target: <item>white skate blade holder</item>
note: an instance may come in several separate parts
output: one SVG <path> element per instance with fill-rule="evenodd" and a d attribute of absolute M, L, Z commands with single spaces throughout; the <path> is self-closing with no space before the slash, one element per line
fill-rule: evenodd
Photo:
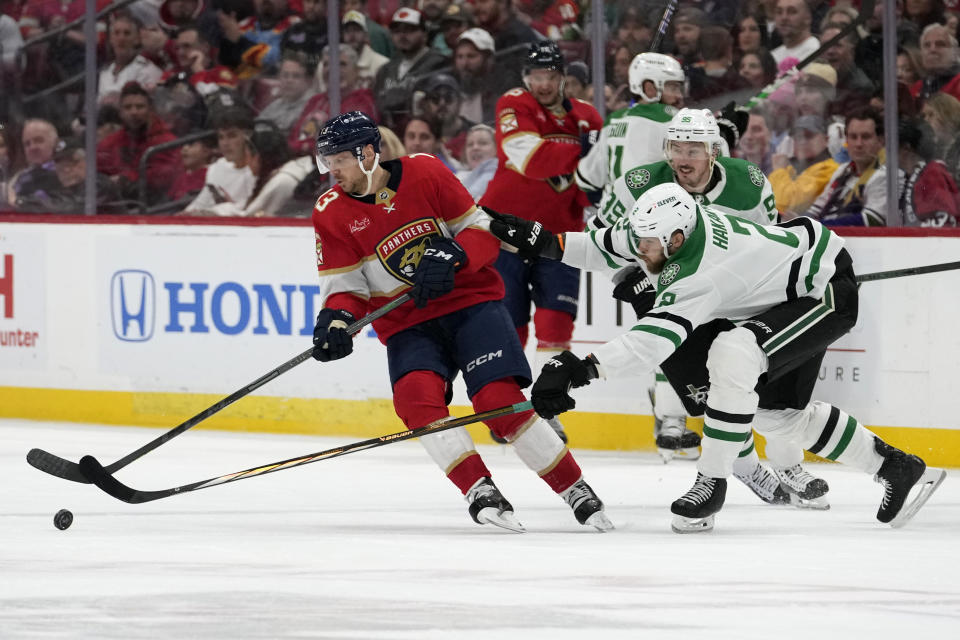
<path fill-rule="evenodd" d="M 664 464 L 666 464 L 675 459 L 694 461 L 698 460 L 700 456 L 700 447 L 692 447 L 690 448 L 670 449 L 658 448 L 658 452 L 662 459 Z"/>
<path fill-rule="evenodd" d="M 678 515 L 674 515 L 671 524 L 671 528 L 674 532 L 679 534 L 702 533 L 712 531 L 715 523 L 715 515 L 711 515 L 705 518 L 690 518 Z"/>
<path fill-rule="evenodd" d="M 791 506 L 801 509 L 818 510 L 830 510 L 830 505 L 828 500 L 825 495 L 812 499 L 808 499 L 802 498 L 798 495 L 792 492 L 788 492 Z"/>
<path fill-rule="evenodd" d="M 889 523 L 892 528 L 899 528 L 905 526 L 920 509 L 942 483 L 947 475 L 945 470 L 933 467 L 927 467 L 923 474 L 911 490 L 914 498 L 905 504 L 895 518 Z M 920 489 L 915 493 L 913 489 Z"/>
<path fill-rule="evenodd" d="M 588 517 L 584 523 L 585 525 L 592 526 L 598 531 L 604 533 L 613 530 L 615 528 L 612 522 L 602 511 L 598 511 Z"/>
<path fill-rule="evenodd" d="M 526 532 L 526 530 L 510 511 L 500 511 L 495 507 L 485 507 L 478 512 L 477 519 L 482 523 L 488 523 L 512 531 L 522 533 Z"/>

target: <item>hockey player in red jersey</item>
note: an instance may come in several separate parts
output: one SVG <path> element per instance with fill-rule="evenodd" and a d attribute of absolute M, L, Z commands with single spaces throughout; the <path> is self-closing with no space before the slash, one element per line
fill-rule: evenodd
<path fill-rule="evenodd" d="M 496 106 L 496 138 L 498 149 L 498 168 L 479 204 L 483 207 L 540 222 L 551 232 L 580 231 L 584 228 L 584 208 L 590 203 L 573 179 L 578 163 L 588 148 L 589 132 L 601 130 L 602 120 L 595 108 L 583 101 L 565 99 L 563 89 L 565 61 L 557 45 L 550 40 L 531 44 L 523 70 L 525 88 L 514 88 L 501 97 Z M 569 348 L 578 306 L 580 271 L 558 262 L 520 258 L 513 252 L 501 251 L 496 266 L 504 280 L 506 291 L 504 299 L 522 342 L 526 344 L 531 302 L 537 307 L 533 317 L 537 341 L 537 368 L 553 355 Z M 550 423 L 562 438 L 566 438 L 558 420 Z"/>
<path fill-rule="evenodd" d="M 500 244 L 485 228 L 490 219 L 451 172 L 435 157 L 421 153 L 380 164 L 380 134 L 373 120 L 357 110 L 329 120 L 317 136 L 317 162 L 322 172 L 329 171 L 337 184 L 319 197 L 312 214 L 323 305 L 314 332 L 314 357 L 322 361 L 339 359 L 352 353 L 352 338 L 346 331 L 348 324 L 408 291 L 414 299 L 372 323 L 381 341 L 386 345 L 395 411 L 410 430 L 447 418 L 453 378 L 461 373 L 475 410 L 480 412 L 525 401 L 521 388 L 530 384 L 531 373 L 509 315 L 502 304 L 503 284 L 493 266 Z M 546 422 L 529 410 L 486 422 L 489 429 L 512 444 L 520 458 L 571 506 L 578 521 L 603 531 L 614 528 L 603 512 L 603 504 L 582 477 L 581 470 L 568 449 Z M 465 428 L 459 428 L 419 438 L 429 455 L 466 497 L 473 520 L 523 532 L 509 502 L 501 495 Z"/>

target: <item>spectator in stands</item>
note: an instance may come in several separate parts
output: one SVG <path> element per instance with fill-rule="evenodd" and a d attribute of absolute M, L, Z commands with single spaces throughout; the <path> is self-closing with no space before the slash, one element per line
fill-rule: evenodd
<path fill-rule="evenodd" d="M 590 74 L 590 70 L 586 63 L 581 61 L 573 61 L 567 65 L 564 87 L 565 96 L 569 99 L 577 99 L 589 101 L 588 94 L 591 85 Z M 489 121 L 485 117 L 483 121 Z"/>
<path fill-rule="evenodd" d="M 749 86 L 755 89 L 762 89 L 774 81 L 777 71 L 776 62 L 766 49 L 761 48 L 755 51 L 744 53 L 738 64 L 738 72 L 746 81 Z"/>
<path fill-rule="evenodd" d="M 381 135 L 381 162 L 396 159 L 408 154 L 400 139 L 392 130 L 381 125 L 377 127 Z"/>
<path fill-rule="evenodd" d="M 897 81 L 910 87 L 923 79 L 923 68 L 921 62 L 920 53 L 917 48 L 910 46 L 902 46 L 898 49 L 897 60 Z"/>
<path fill-rule="evenodd" d="M 768 35 L 765 29 L 761 28 L 762 19 L 754 14 L 746 14 L 737 21 L 732 34 L 735 40 L 735 46 L 737 53 L 741 55 L 751 52 L 755 52 L 761 49 L 768 50 Z"/>
<path fill-rule="evenodd" d="M 256 179 L 248 163 L 247 141 L 253 132 L 254 123 L 251 115 L 245 108 L 235 107 L 221 111 L 212 123 L 217 135 L 217 145 L 221 157 L 208 167 L 203 189 L 185 209 L 185 213 L 199 214 L 197 212 L 213 210 L 214 205 L 224 202 L 246 203 L 252 194 Z"/>
<path fill-rule="evenodd" d="M 922 102 L 938 91 L 948 94 L 960 99 L 960 51 L 956 37 L 943 25 L 935 23 L 927 26 L 923 31 L 920 38 L 921 60 L 926 76 L 911 87 L 912 94 Z"/>
<path fill-rule="evenodd" d="M 174 38 L 174 47 L 176 55 L 176 68 L 165 72 L 160 82 L 164 82 L 177 73 L 186 73 L 189 83 L 204 97 L 223 88 L 236 89 L 238 82 L 236 75 L 225 65 L 214 65 L 211 44 L 196 24 L 186 24 L 178 30 Z"/>
<path fill-rule="evenodd" d="M 315 69 L 321 60 L 323 50 L 327 45 L 328 40 L 327 27 L 327 14 L 326 0 L 302 0 L 303 7 L 302 21 L 292 25 L 285 32 L 281 40 L 281 51 L 284 56 L 289 52 L 293 51 L 301 53 L 306 64 L 311 69 Z"/>
<path fill-rule="evenodd" d="M 154 90 L 152 96 L 155 115 L 165 122 L 176 137 L 180 137 L 204 128 L 208 117 L 206 103 L 194 85 L 190 83 L 188 72 L 180 72 L 169 77 Z"/>
<path fill-rule="evenodd" d="M 763 108 L 754 108 L 749 115 L 747 127 L 740 141 L 736 156 L 756 164 L 764 174 L 769 174 L 772 169 L 771 131 L 767 124 Z"/>
<path fill-rule="evenodd" d="M 431 122 L 440 133 L 440 138 L 448 157 L 458 159 L 462 157 L 467 132 L 475 123 L 464 118 L 460 113 L 462 98 L 459 85 L 455 78 L 445 73 L 436 73 L 428 76 L 416 85 L 413 98 L 416 104 L 412 108 L 413 114 Z"/>
<path fill-rule="evenodd" d="M 836 96 L 837 73 L 830 65 L 819 63 L 810 63 L 804 68 L 795 84 L 796 115 L 816 115 L 826 119 L 829 104 Z"/>
<path fill-rule="evenodd" d="M 300 18 L 289 10 L 287 0 L 261 0 L 255 3 L 256 13 L 239 21 L 235 12 L 227 13 L 221 10 L 217 13 L 223 35 L 221 39 L 219 56 L 221 63 L 233 69 L 237 76 L 242 79 L 250 78 L 263 72 L 274 73 L 281 61 L 281 42 L 286 31 L 294 25 L 300 22 Z"/>
<path fill-rule="evenodd" d="M 882 114 L 870 108 L 861 108 L 849 114 L 845 123 L 847 146 L 851 160 L 839 166 L 806 214 L 830 226 L 885 226 L 888 203 L 886 195 L 886 166 L 884 162 L 884 123 Z"/>
<path fill-rule="evenodd" d="M 176 139 L 168 125 L 155 115 L 151 97 L 143 87 L 133 81 L 123 86 L 120 95 L 120 113 L 123 129 L 107 137 L 97 145 L 97 170 L 111 177 L 125 197 L 132 200 L 139 199 L 138 182 L 140 175 L 140 160 L 148 148 Z M 146 168 L 146 182 L 150 196 L 165 193 L 182 169 L 178 152 L 173 148 L 151 155 Z"/>
<path fill-rule="evenodd" d="M 653 38 L 653 29 L 638 7 L 627 7 L 620 13 L 612 40 L 619 45 L 625 45 L 633 50 L 642 51 L 648 50 Z"/>
<path fill-rule="evenodd" d="M 200 140 L 183 145 L 180 150 L 183 171 L 179 174 L 167 193 L 170 200 L 176 201 L 187 198 L 193 199 L 204 186 L 208 167 L 213 162 L 216 151 L 216 138 L 211 135 Z"/>
<path fill-rule="evenodd" d="M 637 53 L 627 45 L 619 45 L 612 51 L 612 55 L 607 59 L 607 64 L 606 81 L 618 90 L 622 87 L 628 86 L 629 82 L 629 70 L 630 64 Z"/>
<path fill-rule="evenodd" d="M 578 22 L 580 11 L 577 0 L 516 0 L 517 9 L 522 21 L 528 24 L 537 32 L 554 41 L 569 40 L 579 40 L 581 32 Z"/>
<path fill-rule="evenodd" d="M 822 57 L 836 72 L 837 78 L 837 100 L 843 104 L 847 104 L 852 100 L 858 100 L 862 102 L 868 100 L 875 87 L 873 83 L 862 70 L 857 67 L 855 61 L 855 49 L 860 39 L 854 31 L 841 38 L 838 42 L 826 50 Z M 845 25 L 837 23 L 828 23 L 821 33 L 821 40 L 825 42 L 839 34 Z"/>
<path fill-rule="evenodd" d="M 443 162 L 451 172 L 456 173 L 462 169 L 462 165 L 456 159 L 452 158 L 442 143 L 440 130 L 435 124 L 421 117 L 412 117 L 406 124 L 404 131 L 403 143 L 408 155 L 416 153 L 427 153 L 435 156 Z"/>
<path fill-rule="evenodd" d="M 396 50 L 390 33 L 387 29 L 372 18 L 367 8 L 367 0 L 341 0 L 340 9 L 344 16 L 351 11 L 355 11 L 360 13 L 365 16 L 366 22 L 366 31 L 368 35 L 371 48 L 377 53 L 391 60 L 396 54 Z"/>
<path fill-rule="evenodd" d="M 957 134 L 960 129 L 960 102 L 954 96 L 942 93 L 937 93 L 929 97 L 922 107 L 922 116 L 932 129 L 934 133 L 936 146 L 935 157 L 942 159 L 956 182 L 960 185 L 960 138 Z"/>
<path fill-rule="evenodd" d="M 98 100 L 101 104 L 117 102 L 123 88 L 129 83 L 136 83 L 142 87 L 152 89 L 159 81 L 163 74 L 162 70 L 140 54 L 140 40 L 139 31 L 142 24 L 130 14 L 119 12 L 113 15 L 108 32 L 108 41 L 113 60 L 99 75 Z"/>
<path fill-rule="evenodd" d="M 463 32 L 456 46 L 453 60 L 454 64 L 454 74 L 460 85 L 463 98 L 460 113 L 465 119 L 475 122 L 493 122 L 496 102 L 509 87 L 504 87 L 495 79 L 504 76 L 494 72 L 494 62 L 495 45 L 491 35 L 481 28 L 473 28 Z"/>
<path fill-rule="evenodd" d="M 336 114 L 331 112 L 328 93 L 321 93 L 313 96 L 305 105 L 297 121 L 291 129 L 288 138 L 288 145 L 294 156 L 310 155 L 314 153 L 316 136 L 323 124 Z M 370 89 L 360 87 L 357 66 L 358 57 L 355 50 L 349 47 L 340 47 L 340 93 L 341 101 L 340 114 L 356 110 L 367 113 L 375 122 L 380 120 L 373 93 Z M 323 65 L 328 64 L 329 46 L 324 51 Z"/>
<path fill-rule="evenodd" d="M 457 177 L 473 197 L 478 202 L 485 192 L 487 185 L 496 171 L 497 163 L 495 132 L 490 126 L 482 124 L 472 126 L 467 135 L 464 156 L 464 169 L 457 173 Z"/>
<path fill-rule="evenodd" d="M 424 24 L 427 35 L 428 46 L 447 56 L 451 53 L 443 41 L 441 21 L 448 8 L 453 5 L 452 0 L 419 0 L 416 6 L 423 15 Z M 435 46 L 439 43 L 442 48 Z"/>
<path fill-rule="evenodd" d="M 903 20 L 907 20 L 913 22 L 921 31 L 931 24 L 944 24 L 946 20 L 944 10 L 944 0 L 906 0 L 903 4 L 902 12 L 901 16 Z"/>
<path fill-rule="evenodd" d="M 342 46 L 351 46 L 357 53 L 357 87 L 363 89 L 372 89 L 378 70 L 390 60 L 373 50 L 369 43 L 365 16 L 357 11 L 348 11 L 343 15 L 341 31 Z M 317 66 L 314 81 L 315 90 L 322 93 L 326 91 L 326 79 L 327 73 L 321 60 Z"/>
<path fill-rule="evenodd" d="M 899 196 L 898 201 L 905 226 L 944 227 L 956 227 L 960 212 L 960 193 L 957 185 L 942 161 L 934 159 L 935 150 L 934 135 L 929 125 L 916 118 L 901 119 L 898 125 L 899 140 L 898 153 Z"/>
<path fill-rule="evenodd" d="M 676 58 L 686 67 L 693 65 L 700 61 L 699 40 L 701 30 L 707 23 L 707 16 L 701 9 L 686 7 L 677 11 L 670 24 L 673 30 L 674 53 Z M 635 54 L 630 56 L 631 61 Z"/>
<path fill-rule="evenodd" d="M 475 23 L 470 5 L 450 4 L 440 20 L 441 33 L 431 41 L 431 47 L 445 55 L 453 56 L 461 35 L 466 31 L 474 27 Z"/>
<path fill-rule="evenodd" d="M 813 202 L 826 186 L 830 178 L 837 169 L 838 164 L 831 156 L 827 148 L 826 123 L 820 116 L 806 115 L 798 118 L 795 123 L 792 134 L 794 145 L 794 157 L 790 158 L 783 154 L 775 154 L 772 159 L 773 171 L 768 175 L 782 220 L 787 220 L 799 215 L 803 215 Z"/>
<path fill-rule="evenodd" d="M 697 102 L 715 96 L 743 89 L 750 85 L 742 78 L 733 64 L 733 38 L 728 30 L 723 27 L 709 25 L 701 28 L 698 47 L 703 61 L 699 66 L 688 68 L 689 96 L 692 101 Z"/>
<path fill-rule="evenodd" d="M 54 170 L 53 155 L 60 136 L 52 123 L 41 119 L 27 119 L 24 125 L 21 137 L 26 166 L 12 176 L 8 183 L 7 202 L 16 206 L 21 200 L 41 200 L 48 198 L 47 193 L 55 189 L 58 183 Z"/>
<path fill-rule="evenodd" d="M 447 61 L 442 54 L 430 50 L 426 45 L 426 32 L 424 28 L 422 16 L 419 11 L 404 7 L 394 13 L 390 26 L 392 38 L 399 55 L 381 67 L 377 74 L 374 89 L 378 109 L 385 124 L 390 127 L 397 127 L 404 118 L 408 117 L 413 86 L 420 77 L 447 65 Z"/>
<path fill-rule="evenodd" d="M 7 69 L 13 71 L 20 51 L 23 45 L 23 39 L 19 28 L 16 21 L 6 14 L 0 14 L 0 68 L 0 73 Z"/>
<path fill-rule="evenodd" d="M 778 64 L 786 58 L 792 57 L 802 60 L 819 48 L 819 40 L 811 34 L 812 15 L 810 9 L 805 0 L 777 0 L 774 18 L 776 29 L 783 43 L 770 52 Z"/>
<path fill-rule="evenodd" d="M 504 51 L 517 45 L 536 41 L 541 38 L 533 29 L 519 20 L 514 12 L 511 0 L 473 0 L 474 14 L 477 24 L 493 36 L 497 51 Z M 527 50 L 523 47 L 523 52 L 519 55 L 521 59 Z"/>
<path fill-rule="evenodd" d="M 73 214 L 85 213 L 85 195 L 86 155 L 82 140 L 74 138 L 59 142 L 54 155 L 55 172 L 58 180 L 58 186 L 49 193 L 49 201 L 39 205 L 38 212 Z M 96 214 L 113 214 L 126 213 L 126 209 L 121 202 L 122 197 L 114 182 L 101 172 L 96 173 Z M 20 210 L 30 210 L 29 204 L 25 204 Z"/>
<path fill-rule="evenodd" d="M 10 127 L 0 123 L 0 211 L 7 210 L 10 203 L 8 200 L 8 188 L 9 184 L 19 167 L 16 139 Z"/>
<path fill-rule="evenodd" d="M 735 23 L 738 10 L 740 4 L 748 4 L 740 0 L 685 0 L 684 5 L 696 8 L 704 12 L 709 18 L 707 24 L 720 26 L 729 32 L 733 27 Z"/>
<path fill-rule="evenodd" d="M 221 35 L 221 31 L 217 15 L 212 7 L 214 3 L 207 0 L 163 0 L 158 13 L 160 27 L 172 37 L 186 26 L 195 26 L 202 35 L 203 40 L 214 48 L 218 48 Z"/>
<path fill-rule="evenodd" d="M 289 135 L 291 129 L 300 117 L 307 103 L 313 95 L 310 90 L 312 71 L 308 66 L 306 54 L 295 51 L 286 53 L 280 67 L 278 90 L 275 99 L 268 104 L 259 114 L 258 119 L 272 121 L 285 137 Z"/>

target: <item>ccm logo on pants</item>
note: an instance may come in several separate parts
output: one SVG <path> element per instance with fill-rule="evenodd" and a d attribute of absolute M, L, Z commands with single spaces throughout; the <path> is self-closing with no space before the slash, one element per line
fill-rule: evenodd
<path fill-rule="evenodd" d="M 496 358 L 500 358 L 503 354 L 501 349 L 496 352 L 493 352 L 480 356 L 466 364 L 466 371 L 469 372 L 479 366 Z"/>

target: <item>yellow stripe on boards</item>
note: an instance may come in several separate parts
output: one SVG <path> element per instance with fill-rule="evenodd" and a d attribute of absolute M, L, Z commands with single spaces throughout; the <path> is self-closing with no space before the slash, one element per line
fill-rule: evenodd
<path fill-rule="evenodd" d="M 0 387 L 0 418 L 13 418 L 105 424 L 134 425 L 170 429 L 222 399 L 221 395 L 148 392 L 126 392 Z M 346 437 L 353 441 L 403 431 L 404 426 L 394 413 L 390 399 L 355 400 L 284 398 L 249 395 L 194 428 Z M 561 415 L 573 451 L 584 449 L 634 451 L 654 451 L 653 417 L 643 415 L 612 414 L 578 411 Z M 949 429 L 867 426 L 875 433 L 894 446 L 921 457 L 930 465 L 960 467 L 960 429 Z M 478 445 L 492 444 L 488 429 L 481 423 L 466 427 Z M 473 414 L 472 407 L 454 406 L 451 411 L 458 417 Z M 687 426 L 702 434 L 702 419 L 690 419 Z M 763 457 L 765 442 L 762 436 L 756 436 L 757 452 Z M 825 461 L 808 453 L 806 460 Z"/>

